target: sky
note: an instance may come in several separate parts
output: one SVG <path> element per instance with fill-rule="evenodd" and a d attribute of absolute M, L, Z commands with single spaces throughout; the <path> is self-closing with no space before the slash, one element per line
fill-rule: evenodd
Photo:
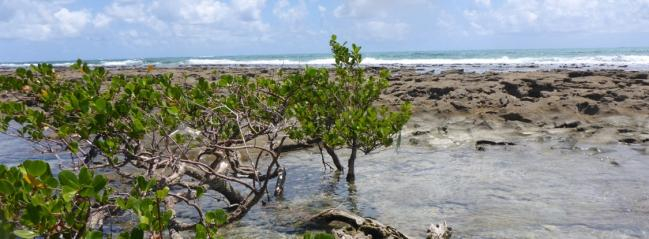
<path fill-rule="evenodd" d="M 169 57 L 324 53 L 328 51 L 328 41 L 331 34 L 337 34 L 340 40 L 358 43 L 367 52 L 481 49 L 639 47 L 649 47 L 649 0 L 275 0 L 100 0 L 96 1 L 70 0 L 0 0 L 0 62 L 69 60 L 74 59 L 118 59 L 156 57 Z"/>

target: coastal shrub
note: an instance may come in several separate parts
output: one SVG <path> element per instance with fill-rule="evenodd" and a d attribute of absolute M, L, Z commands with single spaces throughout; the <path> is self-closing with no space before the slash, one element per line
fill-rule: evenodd
<path fill-rule="evenodd" d="M 107 197 L 113 207 L 103 207 L 91 212 L 90 218 L 107 217 L 126 212 L 136 214 L 138 229 L 157 238 L 165 232 L 175 235 L 187 230 L 194 230 L 197 236 L 216 237 L 215 226 L 240 219 L 269 192 L 269 183 L 285 172 L 278 161 L 284 137 L 279 134 L 287 125 L 283 116 L 287 102 L 277 92 L 280 88 L 277 82 L 263 79 L 252 80 L 244 77 L 226 76 L 212 83 L 200 78 L 191 88 L 174 82 L 170 74 L 135 76 L 111 75 L 101 67 L 92 68 L 79 60 L 72 68 L 80 71 L 81 79 L 60 79 L 50 64 L 40 64 L 27 69 L 17 68 L 15 76 L 3 76 L 0 80 L 0 90 L 9 95 L 9 99 L 0 102 L 0 131 L 34 142 L 40 150 L 68 156 L 72 159 L 64 165 L 81 173 L 80 168 L 116 177 L 114 189 Z M 228 213 L 204 211 L 199 205 L 201 198 L 207 191 L 216 193 Z M 178 220 L 174 209 L 179 203 L 195 210 L 198 216 L 193 223 Z M 254 144 L 258 138 L 262 138 L 265 144 Z M 282 183 L 278 182 L 275 187 L 281 192 Z M 117 205 L 119 210 L 110 210 Z"/>
<path fill-rule="evenodd" d="M 25 160 L 20 166 L 8 168 L 0 164 L 0 223 L 4 230 L 3 238 L 12 238 L 12 234 L 21 238 L 32 238 L 45 235 L 54 238 L 95 238 L 102 233 L 94 231 L 86 225 L 93 211 L 109 205 L 109 196 L 113 190 L 107 186 L 108 179 L 102 175 L 96 175 L 86 167 L 81 168 L 78 174 L 65 170 L 54 176 L 48 163 L 41 161 Z"/>
<path fill-rule="evenodd" d="M 335 62 L 335 77 L 330 77 L 326 69 L 307 68 L 304 72 L 290 76 L 288 80 L 299 94 L 295 94 L 288 113 L 299 121 L 299 127 L 292 128 L 289 133 L 293 139 L 316 139 L 331 157 L 337 169 L 342 171 L 343 167 L 336 152 L 339 148 L 348 148 L 352 150 L 348 160 L 347 181 L 351 182 L 355 180 L 354 167 L 358 149 L 366 154 L 381 146 L 388 146 L 392 144 L 395 136 L 409 119 L 411 114 L 411 105 L 407 103 L 403 104 L 395 111 L 389 109 L 385 106 L 376 106 L 375 104 L 384 89 L 388 87 L 389 72 L 383 69 L 378 76 L 368 76 L 365 72 L 365 68 L 361 66 L 362 58 L 359 46 L 352 44 L 351 49 L 337 41 L 334 34 L 329 41 Z"/>
<path fill-rule="evenodd" d="M 80 60 L 70 67 L 79 75 L 63 80 L 51 64 L 37 64 L 28 69 L 18 68 L 13 76 L 0 76 L 0 92 L 7 96 L 0 104 L 0 132 L 29 140 L 38 149 L 69 160 L 62 160 L 63 171 L 53 175 L 47 163 L 40 161 L 26 161 L 14 168 L 0 167 L 0 203 L 3 214 L 0 218 L 0 237 L 9 234 L 25 238 L 33 237 L 98 238 L 102 236 L 104 221 L 132 214 L 131 228 L 125 228 L 118 238 L 156 238 L 180 236 L 182 231 L 191 231 L 196 238 L 217 238 L 219 226 L 241 219 L 259 201 L 282 195 L 286 171 L 279 161 L 285 139 L 307 140 L 323 146 L 332 157 L 337 167 L 342 170 L 336 151 L 343 148 L 350 148 L 347 181 L 354 181 L 354 163 L 358 149 L 366 154 L 382 146 L 388 146 L 410 116 L 410 104 L 404 104 L 396 111 L 374 105 L 387 84 L 388 72 L 384 71 L 378 76 L 366 76 L 361 61 L 360 47 L 352 44 L 352 50 L 337 42 L 334 35 L 330 42 L 335 60 L 335 75 L 331 78 L 327 69 L 306 68 L 304 72 L 288 76 L 280 81 L 268 79 L 225 75 L 213 80 L 198 78 L 190 85 L 178 83 L 171 74 L 150 74 L 131 76 L 113 75 L 101 67 L 90 67 Z M 208 211 L 200 206 L 208 192 L 216 198 L 220 208 Z M 175 210 L 179 204 L 196 212 L 195 218 L 178 218 Z M 314 238 L 327 238 L 324 233 Z"/>
<path fill-rule="evenodd" d="M 81 168 L 78 174 L 68 170 L 61 171 L 57 175 L 53 174 L 48 163 L 38 160 L 26 160 L 20 166 L 8 168 L 0 164 L 0 225 L 3 229 L 2 239 L 15 237 L 24 238 L 46 237 L 59 238 L 103 238 L 103 231 L 93 229 L 101 218 L 93 217 L 93 212 L 100 211 L 106 208 L 110 211 L 127 210 L 138 216 L 138 224 L 129 231 L 119 234 L 118 238 L 133 239 L 144 238 L 145 231 L 152 238 L 161 238 L 173 214 L 163 209 L 162 202 L 168 195 L 170 189 L 166 187 L 156 190 L 157 184 L 156 180 L 147 180 L 140 176 L 135 180 L 131 191 L 126 198 L 112 198 L 113 187 L 108 186 L 108 179 L 102 175 L 96 175 L 86 167 Z M 196 225 L 196 231 L 195 238 L 217 238 L 218 226 L 225 224 L 228 220 L 225 211 L 218 209 L 206 213 L 205 221 Z"/>

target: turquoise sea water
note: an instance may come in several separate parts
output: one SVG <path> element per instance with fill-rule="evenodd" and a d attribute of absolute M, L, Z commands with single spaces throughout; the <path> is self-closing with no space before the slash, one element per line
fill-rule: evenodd
<path fill-rule="evenodd" d="M 365 53 L 363 63 L 369 65 L 398 65 L 425 66 L 477 68 L 473 70 L 484 70 L 497 69 L 504 70 L 526 68 L 618 68 L 640 70 L 649 70 L 649 48 L 602 48 L 600 49 L 539 49 L 485 50 L 439 51 L 372 52 Z M 89 64 L 111 67 L 134 67 L 146 65 L 155 65 L 159 67 L 176 67 L 200 65 L 268 65 L 288 66 L 311 65 L 330 65 L 333 61 L 329 53 L 319 53 L 315 54 L 259 55 L 223 56 L 181 57 L 145 58 L 123 59 L 106 59 L 86 60 Z M 17 67 L 26 66 L 39 62 L 0 62 L 0 67 Z M 66 66 L 72 64 L 73 60 L 48 62 L 58 66 Z"/>

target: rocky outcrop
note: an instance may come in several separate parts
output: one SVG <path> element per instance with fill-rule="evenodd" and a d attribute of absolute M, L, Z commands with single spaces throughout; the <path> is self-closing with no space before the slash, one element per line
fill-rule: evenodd
<path fill-rule="evenodd" d="M 362 217 L 353 213 L 343 210 L 334 208 L 325 210 L 321 212 L 309 220 L 309 227 L 324 228 L 330 230 L 336 239 L 364 239 L 368 238 L 375 239 L 407 239 L 408 237 L 394 228 L 386 225 L 374 219 Z M 452 235 L 452 230 L 445 222 L 442 224 L 430 225 L 427 231 L 427 238 L 434 239 L 449 239 Z"/>

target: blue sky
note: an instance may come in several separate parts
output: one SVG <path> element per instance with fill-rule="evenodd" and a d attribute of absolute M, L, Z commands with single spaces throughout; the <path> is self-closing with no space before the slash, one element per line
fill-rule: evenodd
<path fill-rule="evenodd" d="M 131 58 L 181 56 L 205 56 L 257 54 L 314 53 L 327 52 L 329 35 L 338 34 L 340 39 L 358 43 L 367 51 L 374 51 L 540 48 L 649 47 L 649 0 L 455 0 L 451 1 L 433 0 L 204 0 L 107 0 L 97 1 L 65 0 L 0 0 L 0 61 L 22 61 Z"/>

